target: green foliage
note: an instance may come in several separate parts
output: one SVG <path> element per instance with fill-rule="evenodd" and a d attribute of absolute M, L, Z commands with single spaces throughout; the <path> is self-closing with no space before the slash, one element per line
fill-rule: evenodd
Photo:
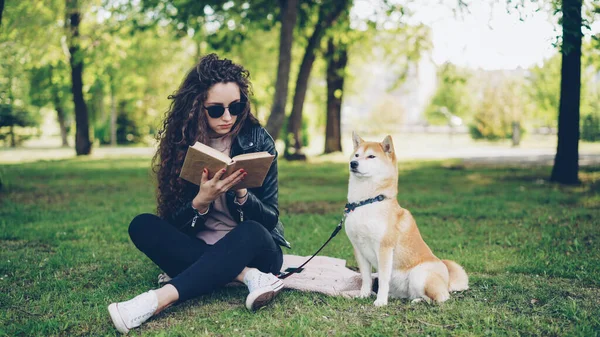
<path fill-rule="evenodd" d="M 446 63 L 437 70 L 438 84 L 437 89 L 429 105 L 425 111 L 425 116 L 428 122 L 433 125 L 448 125 L 449 121 L 449 114 L 457 116 L 465 119 L 473 114 L 475 99 L 472 89 L 469 85 L 469 80 L 472 76 L 467 69 L 462 69 L 450 63 Z"/>
<path fill-rule="evenodd" d="M 36 130 L 33 128 L 39 124 L 39 116 L 27 109 L 13 104 L 0 103 L 0 140 L 2 140 L 6 143 L 10 142 L 11 147 L 19 144 L 37 134 Z"/>
<path fill-rule="evenodd" d="M 373 305 L 374 297 L 363 299 L 337 298 L 309 292 L 283 291 L 270 306 L 253 314 L 244 308 L 245 288 L 226 288 L 172 307 L 129 334 L 136 336 L 244 336 L 276 335 L 281 336 L 393 336 L 416 335 L 447 336 L 521 335 L 534 336 L 595 336 L 600 329 L 598 316 L 600 292 L 600 229 L 598 225 L 600 167 L 582 168 L 580 187 L 562 187 L 538 180 L 549 175 L 550 168 L 468 167 L 461 170 L 449 170 L 438 163 L 402 162 L 399 170 L 400 204 L 411 211 L 417 222 L 422 236 L 437 256 L 460 262 L 470 276 L 470 290 L 453 294 L 444 305 L 412 304 L 408 300 L 392 299 L 387 307 L 378 308 Z M 105 308 L 111 302 L 125 300 L 156 286 L 156 277 L 160 270 L 130 242 L 126 227 L 136 214 L 154 211 L 154 184 L 149 172 L 150 157 L 98 160 L 81 158 L 3 166 L 0 211 L 0 245 L 2 249 L 0 290 L 2 334 L 12 336 L 94 336 L 116 335 Z M 310 255 L 327 239 L 339 220 L 346 200 L 348 171 L 345 163 L 292 163 L 280 161 L 280 208 L 287 235 L 294 248 L 285 254 Z M 350 242 L 342 230 L 321 254 L 346 259 L 348 267 L 357 267 Z"/>
<path fill-rule="evenodd" d="M 525 133 L 523 122 L 529 114 L 531 108 L 525 98 L 520 94 L 525 86 L 523 78 L 518 75 L 513 75 L 502 72 L 491 72 L 478 79 L 482 88 L 481 98 L 476 106 L 472 121 L 469 125 L 469 130 L 473 139 L 499 140 L 500 139 L 511 138 L 513 134 L 513 123 L 519 123 L 520 134 Z"/>
<path fill-rule="evenodd" d="M 213 49 L 219 49 L 227 52 L 244 41 L 258 31 L 269 31 L 276 25 L 280 7 L 280 2 L 272 0 L 258 0 L 249 2 L 240 0 L 229 1 L 215 0 L 198 2 L 193 0 L 142 0 L 141 5 L 143 12 L 148 13 L 153 20 L 152 25 L 168 23 L 176 28 L 178 37 L 188 36 L 205 42 Z"/>
<path fill-rule="evenodd" d="M 557 124 L 557 119 L 559 106 L 560 92 L 561 64 L 561 55 L 557 53 L 549 59 L 545 61 L 542 66 L 535 66 L 531 68 L 527 80 L 529 84 L 524 88 L 526 93 L 531 99 L 535 107 L 531 116 L 532 122 L 538 126 L 548 126 L 555 127 Z"/>
<path fill-rule="evenodd" d="M 111 132 L 109 123 L 97 123 L 93 130 L 94 130 L 94 134 L 93 135 L 95 140 L 97 140 L 100 144 L 104 145 L 111 144 Z"/>
<path fill-rule="evenodd" d="M 581 129 L 581 139 L 585 141 L 594 142 L 600 141 L 600 114 L 597 113 L 593 114 L 589 114 L 583 118 L 582 128 Z"/>
<path fill-rule="evenodd" d="M 214 51 L 242 65 L 250 72 L 250 76 L 252 83 L 252 101 L 254 113 L 264 125 L 267 120 L 273 98 L 275 87 L 279 42 L 278 40 L 279 34 L 278 29 L 273 29 L 266 31 L 256 31 L 245 39 L 242 43 L 232 46 L 229 52 L 225 53 L 221 50 L 215 49 Z"/>
<path fill-rule="evenodd" d="M 130 118 L 125 109 L 122 109 L 117 118 L 117 131 L 116 129 L 117 136 L 117 144 L 127 144 L 136 143 L 140 141 L 141 134 L 138 126 L 134 120 Z"/>
<path fill-rule="evenodd" d="M 190 41 L 184 38 L 184 42 L 172 41 L 174 28 L 162 25 L 149 25 L 141 29 L 138 25 L 143 19 L 139 17 L 139 5 L 133 3 L 121 6 L 116 3 L 112 3 L 105 6 L 92 9 L 87 13 L 89 18 L 82 28 L 90 38 L 86 56 L 86 70 L 84 82 L 88 84 L 86 95 L 90 112 L 90 117 L 97 135 L 101 137 L 101 142 L 111 142 L 104 137 L 110 137 L 110 123 L 111 113 L 128 115 L 120 118 L 136 125 L 139 130 L 133 133 L 135 143 L 143 139 L 137 135 L 155 127 L 170 103 L 167 96 L 176 90 L 177 86 L 194 62 L 194 58 L 187 51 Z M 125 132 L 121 141 L 129 143 L 125 137 L 129 132 Z M 107 11 L 112 14 L 106 18 Z M 135 22 L 128 20 L 136 18 Z"/>
<path fill-rule="evenodd" d="M 12 124 L 20 127 L 36 125 L 39 121 L 39 112 L 36 107 L 45 106 L 52 101 L 52 89 L 62 98 L 65 89 L 61 84 L 53 85 L 52 81 L 62 78 L 69 78 L 62 73 L 51 74 L 51 63 L 57 68 L 65 66 L 55 62 L 62 56 L 60 41 L 61 28 L 56 25 L 57 13 L 62 13 L 64 6 L 64 1 L 50 0 L 45 2 L 25 1 L 7 1 L 3 14 L 0 32 L 0 96 L 4 116 L 10 115 L 3 125 Z M 31 130 L 27 132 L 30 136 L 35 133 Z"/>
<path fill-rule="evenodd" d="M 310 145 L 310 139 L 312 135 L 310 125 L 312 124 L 307 119 L 306 115 L 304 114 L 301 127 L 302 129 L 302 141 L 305 147 Z M 286 154 L 290 154 L 289 150 L 293 150 L 293 147 L 291 145 L 293 142 L 293 133 L 285 132 L 285 136 L 284 141 Z M 288 123 L 289 119 L 286 119 L 282 128 L 283 131 L 287 131 Z"/>
<path fill-rule="evenodd" d="M 28 127 L 35 126 L 39 123 L 39 119 L 33 114 L 28 110 L 18 106 L 9 104 L 0 104 L 0 127 Z"/>

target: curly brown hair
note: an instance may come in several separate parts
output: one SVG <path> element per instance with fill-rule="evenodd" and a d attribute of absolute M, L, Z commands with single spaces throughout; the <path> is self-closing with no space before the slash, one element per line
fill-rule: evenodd
<path fill-rule="evenodd" d="M 182 165 L 188 147 L 198 141 L 206 144 L 208 140 L 209 123 L 202 107 L 207 99 L 208 91 L 214 84 L 235 82 L 239 87 L 241 100 L 247 102 L 247 107 L 243 113 L 238 116 L 235 124 L 229 133 L 235 138 L 242 128 L 250 124 L 260 124 L 252 113 L 249 100 L 251 93 L 251 84 L 249 80 L 249 71 L 227 59 L 221 59 L 215 54 L 210 54 L 202 57 L 199 61 L 187 74 L 177 91 L 167 97 L 172 100 L 170 107 L 166 112 L 161 128 L 158 132 L 156 138 L 159 143 L 158 149 L 152 160 L 153 170 L 157 177 L 157 212 L 160 217 L 167 218 L 173 214 L 183 204 L 192 200 L 199 190 L 197 186 L 179 178 Z"/>

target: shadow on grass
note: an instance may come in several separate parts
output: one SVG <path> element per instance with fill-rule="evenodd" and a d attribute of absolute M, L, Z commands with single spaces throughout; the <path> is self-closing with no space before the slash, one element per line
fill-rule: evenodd
<path fill-rule="evenodd" d="M 600 225 L 599 167 L 581 168 L 582 186 L 564 187 L 546 182 L 550 167 L 516 168 L 446 165 L 440 162 L 413 162 L 399 164 L 399 203 L 413 213 L 423 237 L 437 256 L 454 260 L 463 265 L 471 276 L 471 290 L 455 295 L 444 306 L 412 305 L 402 300 L 391 301 L 387 308 L 374 308 L 371 299 L 342 299 L 307 293 L 283 292 L 272 306 L 255 314 L 247 312 L 242 305 L 246 292 L 242 289 L 225 289 L 176 307 L 155 318 L 134 334 L 165 335 L 296 335 L 486 335 L 592 335 L 600 329 L 597 317 L 600 273 Z M 2 251 L 0 262 L 0 300 L 2 304 L 0 335 L 106 335 L 115 333 L 106 315 L 106 305 L 115 300 L 124 300 L 155 285 L 158 269 L 130 243 L 127 232 L 127 224 L 138 213 L 155 211 L 154 184 L 149 168 L 150 158 L 98 160 L 75 159 L 5 166 L 1 170 L 4 187 L 0 193 L 0 244 Z M 346 164 L 301 164 L 282 161 L 280 165 L 280 209 L 287 236 L 295 249 L 285 253 L 309 256 L 328 238 L 341 216 L 346 199 L 348 174 Z M 346 259 L 349 266 L 356 266 L 351 245 L 344 233 L 340 233 L 323 251 L 323 255 Z"/>

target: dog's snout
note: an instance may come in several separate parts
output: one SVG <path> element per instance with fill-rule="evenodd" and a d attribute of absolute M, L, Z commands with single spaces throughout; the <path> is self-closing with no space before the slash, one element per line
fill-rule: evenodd
<path fill-rule="evenodd" d="M 357 168 L 359 164 L 358 161 L 352 161 L 351 160 L 350 165 L 352 169 L 356 169 Z"/>

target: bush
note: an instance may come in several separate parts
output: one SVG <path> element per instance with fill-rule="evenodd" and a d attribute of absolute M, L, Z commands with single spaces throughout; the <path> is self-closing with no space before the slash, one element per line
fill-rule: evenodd
<path fill-rule="evenodd" d="M 95 126 L 94 131 L 94 139 L 96 139 L 101 143 L 99 144 L 105 145 L 110 144 L 110 127 L 109 123 L 103 123 Z"/>
<path fill-rule="evenodd" d="M 117 144 L 122 145 L 140 143 L 143 139 L 140 130 L 136 121 L 129 117 L 126 112 L 121 112 L 117 117 L 117 131 L 116 129 Z M 98 140 L 100 144 L 107 145 L 111 143 L 111 131 L 109 122 L 97 124 L 94 129 L 94 138 Z"/>
<path fill-rule="evenodd" d="M 469 125 L 469 131 L 472 138 L 477 140 L 479 139 L 496 140 L 510 138 L 512 131 L 509 123 L 505 119 L 503 115 L 494 111 L 485 110 L 481 110 L 473 116 L 473 121 Z"/>
<path fill-rule="evenodd" d="M 597 114 L 588 114 L 584 119 L 582 124 L 581 133 L 581 139 L 585 141 L 594 142 L 600 141 L 600 116 Z"/>
<path fill-rule="evenodd" d="M 479 140 L 484 139 L 493 141 L 503 139 L 511 139 L 513 136 L 513 132 L 514 122 L 509 123 L 504 120 L 483 114 L 478 114 L 474 117 L 474 121 L 469 126 L 469 132 L 472 138 L 472 139 Z M 526 132 L 521 123 L 517 122 L 518 124 L 519 132 L 517 138 L 521 139 Z M 513 139 L 513 141 L 517 141 L 516 146 L 518 144 L 518 140 Z"/>
<path fill-rule="evenodd" d="M 39 113 L 37 114 L 26 108 L 12 104 L 1 103 L 0 106 L 0 140 L 13 147 L 15 147 L 21 144 L 26 140 L 39 135 L 40 131 L 38 127 L 40 118 Z"/>
<path fill-rule="evenodd" d="M 135 120 L 129 117 L 126 112 L 121 112 L 117 117 L 117 131 L 116 129 L 117 143 L 120 144 L 132 144 L 137 143 L 141 141 L 141 137 L 138 125 Z"/>

